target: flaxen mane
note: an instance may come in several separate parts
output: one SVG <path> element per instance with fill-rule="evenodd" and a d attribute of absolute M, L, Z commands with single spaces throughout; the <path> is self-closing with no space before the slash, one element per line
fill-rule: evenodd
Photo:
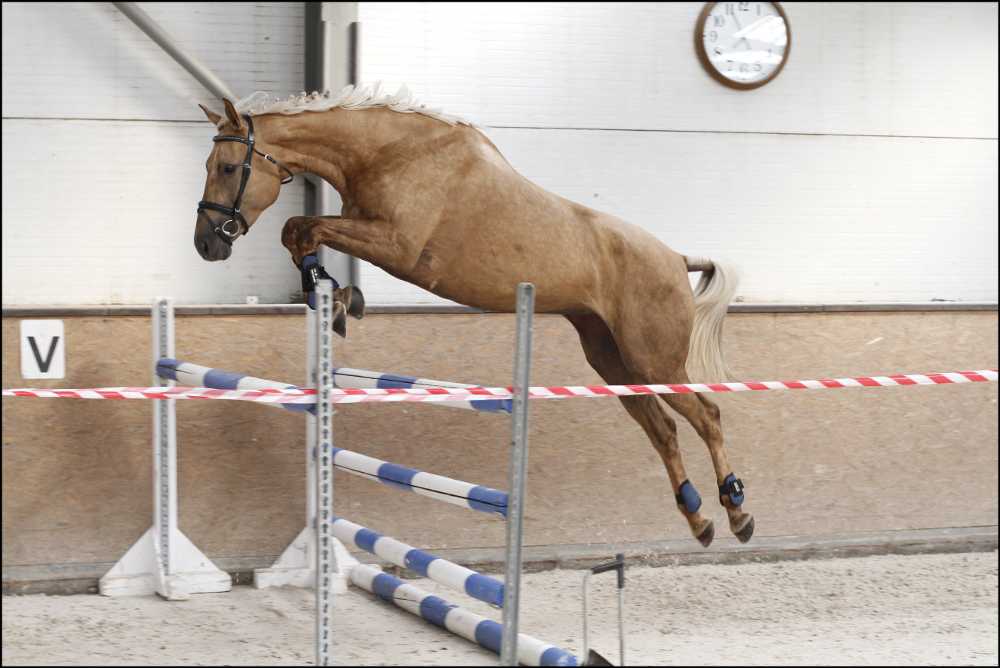
<path fill-rule="evenodd" d="M 382 107 L 401 113 L 418 113 L 452 125 L 459 124 L 474 126 L 472 122 L 458 116 L 445 113 L 441 109 L 428 107 L 417 100 L 404 83 L 395 94 L 384 93 L 381 88 L 381 81 L 372 85 L 364 86 L 347 85 L 336 94 L 327 91 L 321 94 L 317 91 L 310 93 L 305 92 L 282 99 L 265 92 L 257 91 L 235 103 L 236 110 L 242 114 L 258 115 L 274 113 L 293 115 L 308 111 L 325 111 L 335 108 L 341 108 L 347 110 L 358 110 Z"/>

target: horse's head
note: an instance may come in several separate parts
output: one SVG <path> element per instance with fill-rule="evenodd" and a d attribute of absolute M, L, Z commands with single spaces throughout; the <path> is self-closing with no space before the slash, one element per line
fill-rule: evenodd
<path fill-rule="evenodd" d="M 203 198 L 199 203 L 194 238 L 196 249 L 203 259 L 211 261 L 224 260 L 231 255 L 233 241 L 247 233 L 261 213 L 277 199 L 282 184 L 290 182 L 293 177 L 291 171 L 271 156 L 259 150 L 260 138 L 255 135 L 254 120 L 248 115 L 240 115 L 229 100 L 224 100 L 226 118 L 201 107 L 208 118 L 219 130 L 219 134 L 213 139 L 214 145 L 206 163 L 207 175 Z"/>

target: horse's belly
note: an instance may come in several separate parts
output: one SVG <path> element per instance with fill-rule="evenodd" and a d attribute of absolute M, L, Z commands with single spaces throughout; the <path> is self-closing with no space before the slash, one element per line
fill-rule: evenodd
<path fill-rule="evenodd" d="M 512 273 L 502 276 L 471 271 L 461 273 L 440 275 L 434 278 L 425 277 L 410 281 L 440 297 L 471 307 L 496 312 L 511 312 L 515 310 L 517 285 L 521 282 L 532 282 L 536 289 L 536 311 L 554 313 L 581 313 L 590 311 L 586 298 L 589 292 L 587 286 L 558 284 L 543 276 L 533 276 L 531 271 L 520 274 Z"/>

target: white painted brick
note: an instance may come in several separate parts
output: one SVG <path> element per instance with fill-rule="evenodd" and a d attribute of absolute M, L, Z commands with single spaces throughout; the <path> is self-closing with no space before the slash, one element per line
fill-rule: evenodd
<path fill-rule="evenodd" d="M 244 303 L 246 295 L 256 295 L 264 302 L 287 302 L 299 288 L 298 274 L 280 243 L 280 227 L 286 218 L 303 212 L 304 193 L 301 180 L 284 188 L 281 200 L 258 221 L 250 235 L 238 242 L 233 257 L 225 263 L 206 263 L 197 256 L 192 242 L 196 207 L 204 186 L 204 161 L 212 147 L 213 129 L 196 106 L 197 101 L 219 108 L 218 102 L 110 3 L 3 3 L 3 303 L 8 304 L 74 304 L 143 303 L 162 293 L 188 303 Z M 260 88 L 282 94 L 302 89 L 304 62 L 304 11 L 302 3 L 139 3 L 179 43 L 221 76 L 240 95 Z M 91 121 L 71 119 L 137 119 L 130 121 Z"/>
<path fill-rule="evenodd" d="M 288 302 L 293 292 L 300 290 L 299 276 L 280 240 L 280 227 L 289 216 L 301 214 L 304 197 L 302 180 L 284 186 L 279 201 L 261 216 L 247 237 L 237 241 L 233 255 L 226 263 L 208 263 L 198 256 L 193 243 L 196 207 L 205 186 L 204 162 L 212 147 L 213 126 L 209 123 L 59 121 L 55 120 L 5 120 L 3 124 L 3 304 L 99 304 L 144 303 L 161 294 L 171 295 L 182 303 L 244 303 L 246 295 L 259 295 L 261 302 Z"/>
<path fill-rule="evenodd" d="M 221 104 L 111 3 L 12 3 L 3 3 L 3 117 L 94 118 L 162 120 L 203 120 L 198 102 L 220 109 Z M 145 2 L 138 4 L 186 50 L 215 72 L 238 95 L 247 95 L 257 89 L 283 94 L 301 91 L 304 80 L 304 3 L 167 3 Z"/>
<path fill-rule="evenodd" d="M 639 224 L 682 252 L 729 258 L 744 270 L 742 297 L 749 301 L 921 301 L 933 299 L 997 300 L 997 5 L 993 3 L 785 3 L 794 37 L 790 63 L 774 82 L 752 93 L 730 91 L 705 75 L 693 54 L 692 31 L 701 3 L 361 3 L 363 79 L 408 83 L 427 103 L 500 127 L 488 133 L 520 172 L 552 191 Z M 284 302 L 300 286 L 278 236 L 283 219 L 302 212 L 302 182 L 290 185 L 226 263 L 203 263 L 192 247 L 194 209 L 204 184 L 203 165 L 212 132 L 194 102 L 213 103 L 208 93 L 109 3 L 3 3 L 3 303 L 142 303 L 161 293 L 189 303 L 241 302 L 251 293 L 264 302 Z M 303 78 L 303 3 L 140 3 L 175 38 L 242 94 L 258 89 L 284 94 L 300 90 Z M 439 299 L 364 264 L 361 279 L 372 304 L 441 303 Z M 62 119 L 137 119 L 123 122 Z M 607 128 L 587 132 L 558 128 Z"/>
<path fill-rule="evenodd" d="M 878 302 L 948 300 L 997 301 L 997 142 L 981 140 L 824 137 L 753 134 L 596 132 L 566 130 L 493 129 L 488 135 L 518 171 L 548 190 L 644 227 L 678 252 L 731 260 L 743 274 L 739 296 L 749 302 Z M 446 302 L 365 264 L 361 278 L 371 304 Z"/>
<path fill-rule="evenodd" d="M 564 127 L 997 137 L 997 3 L 782 3 L 791 24 L 793 42 L 788 65 L 774 81 L 755 91 L 735 91 L 718 84 L 704 72 L 693 50 L 694 25 L 703 3 L 364 3 L 360 4 L 363 38 L 362 76 L 366 80 L 382 79 L 393 86 L 405 81 L 432 103 L 490 125 Z"/>
<path fill-rule="evenodd" d="M 383 79 L 390 88 L 405 80 L 427 103 L 495 127 L 488 133 L 521 173 L 552 191 L 639 224 L 682 252 L 729 258 L 744 269 L 742 297 L 748 301 L 778 302 L 923 301 L 932 299 L 997 300 L 997 8 L 996 3 L 783 3 L 794 35 L 789 64 L 775 81 L 753 92 L 732 91 L 704 73 L 691 45 L 700 3 L 361 3 L 363 79 Z M 364 264 L 362 276 L 371 303 L 444 303 L 434 296 Z M 597 128 L 591 132 L 572 132 L 565 128 Z"/>

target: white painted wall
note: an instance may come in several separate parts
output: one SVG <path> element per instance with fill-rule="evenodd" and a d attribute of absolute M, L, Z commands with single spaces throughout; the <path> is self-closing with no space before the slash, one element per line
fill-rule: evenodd
<path fill-rule="evenodd" d="M 425 101 L 477 120 L 519 171 L 552 191 L 639 224 L 681 252 L 730 259 L 743 270 L 742 300 L 756 302 L 997 301 L 997 8 L 996 3 L 783 3 L 794 35 L 790 61 L 777 80 L 754 92 L 731 91 L 704 74 L 693 52 L 693 27 L 702 3 L 362 3 L 362 79 L 409 84 Z M 191 238 L 212 130 L 194 104 L 213 102 L 194 80 L 108 3 L 3 3 L 3 304 L 145 303 L 158 293 L 189 303 L 232 303 L 257 294 L 262 302 L 287 302 L 300 281 L 279 241 L 280 223 L 303 208 L 302 182 L 291 184 L 226 263 L 206 263 L 195 254 Z M 301 3 L 141 3 L 146 11 L 241 94 L 258 89 L 284 94 L 300 90 L 303 79 L 303 7 Z M 363 264 L 362 285 L 371 304 L 430 304 L 444 301 Z"/>
<path fill-rule="evenodd" d="M 997 4 L 950 3 L 783 3 L 794 36 L 789 62 L 777 79 L 756 91 L 733 91 L 715 82 L 703 70 L 693 51 L 693 30 L 702 3 L 418 3 L 361 3 L 363 79 L 383 79 L 391 88 L 405 81 L 427 102 L 489 126 L 488 134 L 517 169 L 549 190 L 643 226 L 680 252 L 730 259 L 744 275 L 739 298 L 749 302 L 802 302 L 997 301 Z M 371 303 L 438 303 L 442 300 L 364 264 L 361 279 Z"/>
<path fill-rule="evenodd" d="M 110 3 L 4 3 L 3 8 L 3 88 L 2 271 L 4 304 L 98 304 L 147 303 L 156 295 L 174 296 L 180 303 L 242 303 L 249 294 L 259 296 L 261 302 L 287 302 L 299 288 L 299 277 L 280 241 L 280 225 L 290 216 L 302 213 L 304 194 L 300 179 L 288 186 L 226 263 L 206 263 L 193 247 L 195 209 L 204 187 L 204 166 L 215 130 L 195 104 L 221 105 Z M 303 3 L 139 3 L 175 39 L 217 73 L 240 96 L 258 89 L 284 94 L 300 91 L 304 80 L 304 12 Z"/>

